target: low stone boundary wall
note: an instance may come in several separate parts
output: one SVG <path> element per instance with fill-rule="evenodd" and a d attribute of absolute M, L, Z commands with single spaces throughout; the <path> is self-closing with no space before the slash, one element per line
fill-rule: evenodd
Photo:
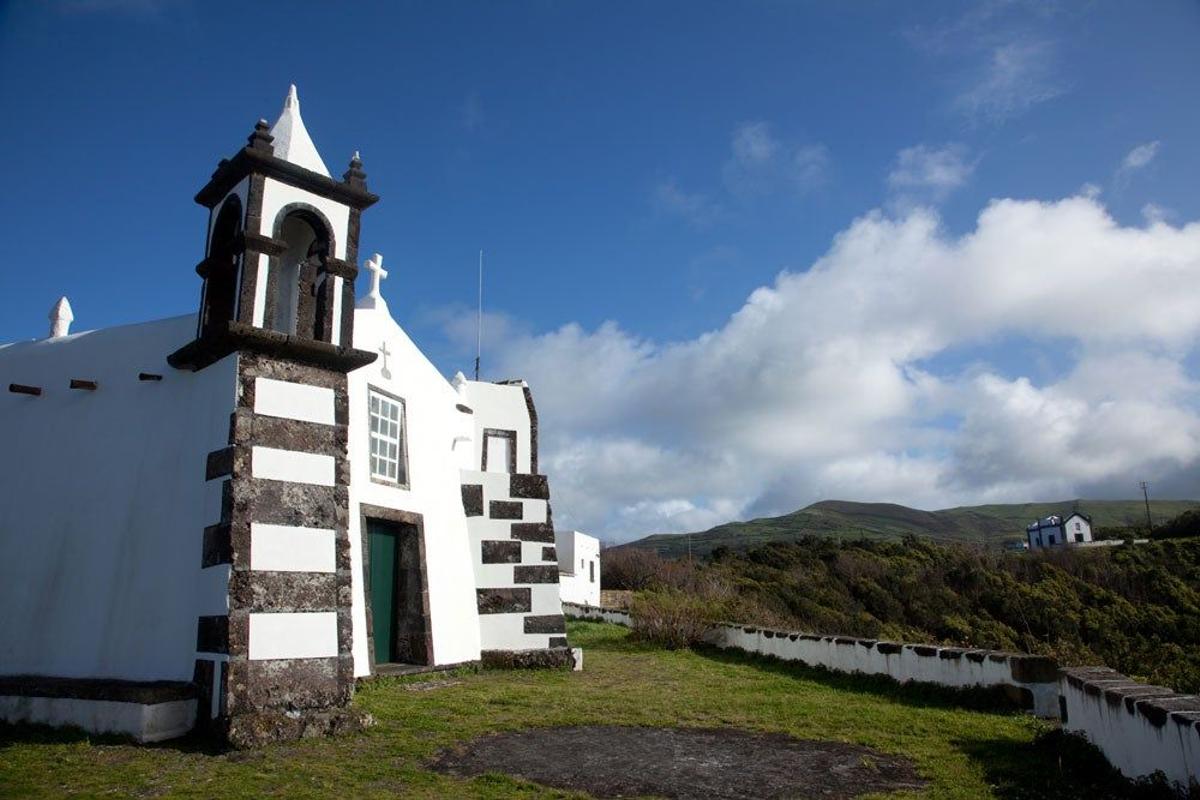
<path fill-rule="evenodd" d="M 1058 666 L 1054 660 L 1044 656 L 941 646 L 908 644 L 841 636 L 819 635 L 724 623 L 712 626 L 705 639 L 717 647 L 730 648 L 843 672 L 888 676 L 899 682 L 923 682 L 951 688 L 1001 687 L 1019 703 L 1040 717 L 1055 718 L 1059 716 Z M 630 613 L 620 610 L 564 604 L 564 614 L 569 617 L 610 622 L 627 626 L 631 624 Z"/>
<path fill-rule="evenodd" d="M 1108 760 L 1127 777 L 1138 778 L 1160 771 L 1172 782 L 1182 787 L 1200 783 L 1200 697 L 1177 694 L 1168 688 L 1138 683 L 1112 669 L 1100 667 L 1082 667 L 1062 670 L 1060 686 L 1064 730 L 1084 735 L 1104 753 Z"/>
<path fill-rule="evenodd" d="M 564 615 L 569 618 L 583 619 L 587 620 L 608 622 L 631 628 L 632 622 L 630 613 L 625 610 L 582 605 L 564 602 L 562 606 Z"/>
<path fill-rule="evenodd" d="M 852 637 L 809 634 L 722 623 L 709 630 L 707 639 L 712 644 L 827 668 L 833 671 L 887 676 L 899 682 L 921 682 L 952 688 L 1001 687 L 1020 705 L 1040 717 L 1055 718 L 1059 716 L 1057 662 L 1047 657 L 1024 654 L 930 645 L 909 644 Z"/>
<path fill-rule="evenodd" d="M 484 668 L 498 669 L 574 669 L 576 662 L 575 649 L 564 647 L 510 651 L 506 650 L 484 650 L 481 655 L 481 662 Z"/>

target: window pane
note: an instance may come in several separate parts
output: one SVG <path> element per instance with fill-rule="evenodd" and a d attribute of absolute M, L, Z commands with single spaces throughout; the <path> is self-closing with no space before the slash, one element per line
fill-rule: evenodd
<path fill-rule="evenodd" d="M 403 404 L 371 391 L 369 398 L 370 417 L 370 429 L 369 438 L 371 459 L 370 466 L 372 476 L 397 481 L 403 480 L 405 470 L 402 461 L 402 441 L 404 433 Z"/>

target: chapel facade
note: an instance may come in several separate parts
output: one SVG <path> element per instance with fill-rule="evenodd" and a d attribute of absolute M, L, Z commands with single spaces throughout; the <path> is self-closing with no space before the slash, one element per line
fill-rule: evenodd
<path fill-rule="evenodd" d="M 378 254 L 365 263 L 373 278 L 367 296 L 355 297 L 362 215 L 376 202 L 357 152 L 340 179 L 332 177 L 305 128 L 294 86 L 275 125 L 259 121 L 243 147 L 222 162 L 194 199 L 209 212 L 197 312 L 188 316 L 69 335 L 69 304 L 57 305 L 51 337 L 0 346 L 0 420 L 15 457 L 0 463 L 0 541 L 11 557 L 0 563 L 0 718 L 73 725 L 156 741 L 207 725 L 244 744 L 353 725 L 349 703 L 357 680 L 375 674 L 482 661 L 569 664 L 547 480 L 539 471 L 537 414 L 528 385 L 445 379 L 392 318 L 380 286 L 387 273 Z"/>

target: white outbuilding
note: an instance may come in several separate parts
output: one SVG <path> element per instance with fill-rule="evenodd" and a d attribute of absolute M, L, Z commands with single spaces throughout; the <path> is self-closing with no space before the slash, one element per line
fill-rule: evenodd
<path fill-rule="evenodd" d="M 196 724 L 212 726 L 237 743 L 296 737 L 352 724 L 349 702 L 358 677 L 495 659 L 540 664 L 569 663 L 547 479 L 538 471 L 537 418 L 530 388 L 520 381 L 497 383 L 444 378 L 392 316 L 382 294 L 383 258 L 367 259 L 371 290 L 355 299 L 362 214 L 376 202 L 356 152 L 341 180 L 333 178 L 308 134 L 293 86 L 275 125 L 260 120 L 245 145 L 220 164 L 194 200 L 208 211 L 197 314 L 71 334 L 71 320 L 88 314 L 62 298 L 52 308 L 50 337 L 0 345 L 0 421 L 8 457 L 0 462 L 0 658 L 0 719 L 72 725 L 155 740 L 182 734 Z"/>
<path fill-rule="evenodd" d="M 596 606 L 600 605 L 601 574 L 600 569 L 600 544 L 598 539 L 580 531 L 569 530 L 555 532 L 561 602 Z"/>

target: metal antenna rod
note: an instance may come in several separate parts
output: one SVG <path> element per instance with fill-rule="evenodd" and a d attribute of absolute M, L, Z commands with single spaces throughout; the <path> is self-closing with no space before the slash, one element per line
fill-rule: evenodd
<path fill-rule="evenodd" d="M 1143 480 L 1139 485 L 1143 492 L 1145 505 L 1148 529 L 1151 534 L 1153 533 L 1153 526 L 1148 497 L 1148 486 L 1147 482 Z"/>
<path fill-rule="evenodd" d="M 483 287 L 483 250 L 479 250 L 478 273 L 478 304 L 477 327 L 477 355 L 475 361 L 474 377 L 477 382 L 480 377 L 481 347 L 482 339 L 482 309 Z"/>

